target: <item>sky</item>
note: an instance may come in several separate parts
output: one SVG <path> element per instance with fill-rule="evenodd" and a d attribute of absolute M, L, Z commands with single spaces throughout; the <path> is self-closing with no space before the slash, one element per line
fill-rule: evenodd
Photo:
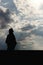
<path fill-rule="evenodd" d="M 19 50 L 23 49 L 21 50 L 25 49 L 23 50 L 37 50 L 35 49 L 39 50 L 37 49 L 42 50 L 43 50 L 43 0 L 0 0 L 0 49 L 6 49 L 7 47 L 5 43 L 5 40 L 8 34 L 8 31 L 10 27 L 12 27 L 14 31 L 14 33 L 16 37 L 17 43 L 18 41 L 18 46 L 16 46 L 20 49 Z"/>

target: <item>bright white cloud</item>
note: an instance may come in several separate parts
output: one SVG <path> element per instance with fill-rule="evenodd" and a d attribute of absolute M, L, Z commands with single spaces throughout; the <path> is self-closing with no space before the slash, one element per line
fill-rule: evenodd
<path fill-rule="evenodd" d="M 43 0 L 31 0 L 31 2 L 32 6 L 36 8 L 37 10 L 43 2 Z"/>

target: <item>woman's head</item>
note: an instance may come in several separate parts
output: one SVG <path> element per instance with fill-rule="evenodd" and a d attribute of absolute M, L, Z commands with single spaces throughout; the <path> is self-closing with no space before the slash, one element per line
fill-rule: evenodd
<path fill-rule="evenodd" d="M 10 28 L 9 31 L 9 33 L 13 33 L 14 32 L 12 28 Z"/>

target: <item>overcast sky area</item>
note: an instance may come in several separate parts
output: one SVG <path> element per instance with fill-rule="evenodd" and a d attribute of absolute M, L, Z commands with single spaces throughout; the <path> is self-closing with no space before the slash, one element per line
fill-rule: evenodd
<path fill-rule="evenodd" d="M 7 47 L 5 43 L 5 40 L 8 33 L 9 28 L 12 27 L 14 31 L 14 33 L 16 37 L 17 43 L 18 41 L 17 48 L 17 49 L 22 50 L 43 50 L 43 0 L 0 0 L 0 50 L 8 48 Z"/>

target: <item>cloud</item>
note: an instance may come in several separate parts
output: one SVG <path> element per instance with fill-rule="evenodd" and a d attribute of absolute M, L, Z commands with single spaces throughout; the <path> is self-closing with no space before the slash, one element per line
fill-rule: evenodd
<path fill-rule="evenodd" d="M 1 9 L 0 10 L 0 28 L 2 29 L 6 27 L 9 22 L 10 24 L 12 20 L 13 21 L 14 20 L 10 18 L 10 12 L 8 8 L 5 12 Z"/>
<path fill-rule="evenodd" d="M 2 0 L 1 2 L 1 6 L 2 6 L 9 9 L 11 11 L 16 13 L 17 16 L 20 12 L 16 6 L 16 4 L 12 1 L 14 0 Z"/>
<path fill-rule="evenodd" d="M 31 31 L 32 34 L 43 37 L 43 27 L 38 27 L 38 28 Z"/>
<path fill-rule="evenodd" d="M 23 41 L 26 37 L 30 37 L 31 36 L 30 33 L 21 31 L 22 32 L 18 32 L 14 31 L 16 32 L 14 33 L 16 37 L 17 41 Z"/>
<path fill-rule="evenodd" d="M 42 10 L 43 10 L 43 4 L 41 4 L 39 9 Z"/>
<path fill-rule="evenodd" d="M 21 28 L 22 31 L 28 31 L 36 27 L 33 25 L 27 24 L 29 25 L 24 26 L 26 27 Z"/>
<path fill-rule="evenodd" d="M 7 48 L 7 46 L 5 42 L 6 38 L 5 32 L 7 31 L 5 30 L 0 30 L 0 50 L 6 50 Z"/>

